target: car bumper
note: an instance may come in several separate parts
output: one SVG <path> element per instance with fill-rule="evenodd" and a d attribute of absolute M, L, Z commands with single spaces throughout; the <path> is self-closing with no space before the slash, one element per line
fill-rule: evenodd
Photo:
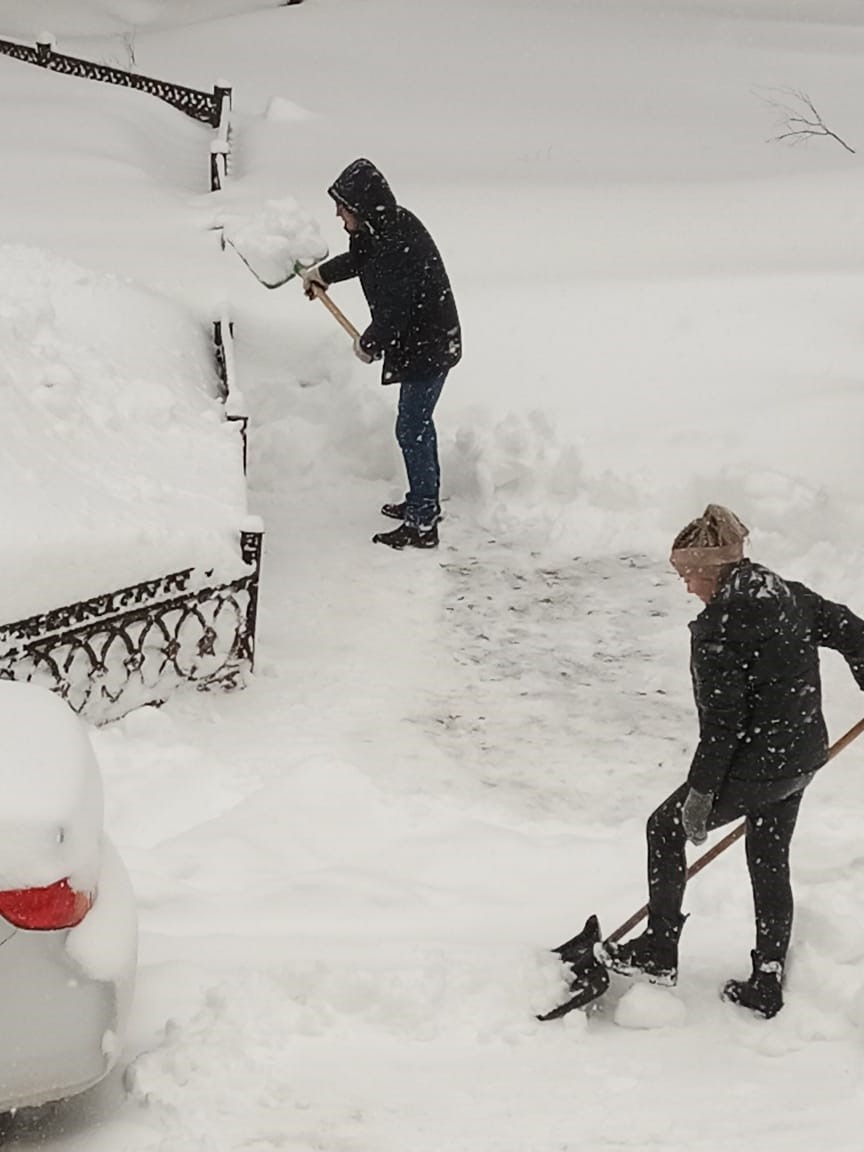
<path fill-rule="evenodd" d="M 65 942 L 69 931 L 37 932 L 18 930 L 0 946 L 0 1111 L 37 1105 L 77 1094 L 97 1083 L 107 1074 L 116 1059 L 118 1043 L 118 997 L 115 985 L 84 976 L 68 955 Z"/>

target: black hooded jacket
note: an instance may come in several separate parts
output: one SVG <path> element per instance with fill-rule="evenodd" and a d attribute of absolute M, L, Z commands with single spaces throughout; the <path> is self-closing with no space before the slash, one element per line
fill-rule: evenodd
<path fill-rule="evenodd" d="M 320 265 L 321 276 L 330 284 L 358 276 L 370 310 L 371 322 L 359 341 L 363 350 L 376 358 L 383 358 L 382 383 L 423 380 L 441 375 L 457 364 L 461 356 L 461 331 L 452 289 L 438 249 L 425 227 L 410 211 L 398 205 L 386 179 L 370 161 L 360 158 L 346 168 L 327 192 L 357 216 L 362 225 L 350 235 L 349 250 Z"/>
<path fill-rule="evenodd" d="M 827 752 L 827 735 L 822 710 L 818 647 L 832 648 L 844 656 L 859 686 L 864 690 L 864 622 L 843 605 L 829 602 L 800 583 L 786 581 L 763 566 L 744 560 L 735 565 L 699 616 L 691 624 L 691 672 L 699 722 L 699 739 L 687 780 L 697 791 L 719 793 L 724 780 L 753 781 L 783 780 L 812 772 L 824 764 Z"/>

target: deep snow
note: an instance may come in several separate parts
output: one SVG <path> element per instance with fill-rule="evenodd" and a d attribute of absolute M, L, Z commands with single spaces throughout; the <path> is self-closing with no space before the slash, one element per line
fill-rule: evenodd
<path fill-rule="evenodd" d="M 180 698 L 158 713 L 148 708 L 94 734 L 106 782 L 106 822 L 132 873 L 142 917 L 141 973 L 127 1049 L 128 1076 L 73 1106 L 19 1119 L 10 1144 L 78 1150 L 307 1149 L 705 1149 L 857 1149 L 861 1144 L 864 965 L 861 748 L 853 746 L 817 780 L 803 807 L 794 853 L 797 912 L 787 1009 L 767 1025 L 718 1001 L 722 979 L 745 971 L 753 926 L 742 854 L 734 849 L 693 882 L 678 989 L 613 988 L 599 1013 L 541 1026 L 532 1017 L 563 993 L 560 969 L 547 951 L 596 910 L 608 931 L 643 901 L 643 819 L 684 774 L 695 736 L 686 662 L 689 603 L 666 563 L 671 536 L 710 499 L 729 503 L 753 529 L 752 555 L 864 611 L 860 593 L 861 161 L 829 140 L 783 149 L 756 89 L 799 86 L 856 146 L 864 19 L 852 0 L 671 3 L 632 0 L 405 4 L 403 0 L 310 0 L 291 8 L 221 3 L 41 3 L 8 3 L 9 33 L 25 38 L 52 25 L 80 53 L 107 58 L 133 27 L 137 68 L 206 88 L 223 77 L 235 84 L 235 181 L 225 194 L 206 194 L 206 131 L 140 97 L 0 62 L 3 150 L 15 175 L 0 188 L 0 235 L 134 281 L 205 323 L 226 296 L 236 317 L 240 374 L 251 418 L 250 507 L 267 525 L 257 677 L 237 696 Z M 367 153 L 439 240 L 463 316 L 467 355 L 448 383 L 439 414 L 447 512 L 438 555 L 396 555 L 370 546 L 380 501 L 400 494 L 402 478 L 391 429 L 395 397 L 353 359 L 343 332 L 293 284 L 269 294 L 212 242 L 216 216 L 290 195 L 318 218 L 332 252 L 344 243 L 324 190 L 344 163 Z M 825 658 L 827 717 L 834 736 L 860 717 L 862 699 L 839 659 Z M 44 156 L 27 145 L 50 125 L 57 150 L 49 183 Z M 333 297 L 359 325 L 363 300 L 350 284 Z"/>
<path fill-rule="evenodd" d="M 188 567 L 213 568 L 225 583 L 243 571 L 238 545 L 239 531 L 248 521 L 242 466 L 242 444 L 235 425 L 224 422 L 210 335 L 197 321 L 148 291 L 58 258 L 41 249 L 0 246 L 0 337 L 3 353 L 0 375 L 0 410 L 9 443 L 0 464 L 6 534 L 15 545 L 4 559 L 0 591 L 5 623 Z"/>

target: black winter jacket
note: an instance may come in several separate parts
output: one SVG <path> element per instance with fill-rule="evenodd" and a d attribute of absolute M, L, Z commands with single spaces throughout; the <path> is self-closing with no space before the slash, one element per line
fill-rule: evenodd
<path fill-rule="evenodd" d="M 408 210 L 398 205 L 383 175 L 368 160 L 360 159 L 347 166 L 328 191 L 330 195 L 358 217 L 362 227 L 350 234 L 349 251 L 323 263 L 319 271 L 328 284 L 358 276 L 371 313 L 371 323 L 359 339 L 362 349 L 377 359 L 383 357 L 382 383 L 422 380 L 441 375 L 457 364 L 461 356 L 461 333 L 457 310 L 449 280 L 437 247 L 422 223 Z"/>
<path fill-rule="evenodd" d="M 719 792 L 724 780 L 761 781 L 784 779 L 809 773 L 824 765 L 827 752 L 827 736 L 822 709 L 818 646 L 833 648 L 844 656 L 859 686 L 864 690 L 864 622 L 843 605 L 829 602 L 800 583 L 786 581 L 763 566 L 744 560 L 736 564 L 698 617 L 691 624 L 691 672 L 699 722 L 699 739 L 687 780 L 699 792 Z"/>

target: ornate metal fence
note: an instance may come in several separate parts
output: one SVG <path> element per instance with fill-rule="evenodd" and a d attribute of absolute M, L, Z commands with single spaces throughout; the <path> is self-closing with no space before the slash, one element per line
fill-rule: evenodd
<path fill-rule="evenodd" d="M 180 684 L 191 684 L 201 690 L 238 688 L 253 665 L 263 533 L 246 531 L 240 534 L 241 555 L 250 572 L 229 584 L 212 584 L 212 572 L 180 571 L 0 627 L 0 678 L 38 682 L 62 695 L 76 712 L 94 724 L 107 723 L 142 705 L 164 702 Z M 47 39 L 34 47 L 0 38 L 0 54 L 66 74 L 138 89 L 157 97 L 217 130 L 210 157 L 210 190 L 223 188 L 230 170 L 231 136 L 231 90 L 218 84 L 212 94 L 55 52 Z M 245 472 L 247 417 L 237 410 L 232 322 L 225 315 L 213 326 L 214 352 L 226 419 L 239 424 Z M 302 0 L 286 0 L 287 6 Z"/>
<path fill-rule="evenodd" d="M 216 85 L 212 94 L 110 66 L 55 52 L 49 41 L 39 41 L 34 48 L 18 42 L 0 39 L 0 53 L 28 63 L 35 64 L 60 73 L 142 90 L 170 104 L 191 117 L 215 127 L 219 125 L 222 108 L 224 88 Z"/>
<path fill-rule="evenodd" d="M 188 569 L 0 627 L 0 678 L 33 681 L 59 693 L 77 713 L 96 725 L 109 722 L 144 704 L 161 703 L 181 684 L 191 684 L 201 690 L 241 687 L 245 672 L 253 667 L 262 541 L 261 532 L 242 532 L 241 553 L 250 573 L 228 584 L 212 584 L 212 574 Z"/>

